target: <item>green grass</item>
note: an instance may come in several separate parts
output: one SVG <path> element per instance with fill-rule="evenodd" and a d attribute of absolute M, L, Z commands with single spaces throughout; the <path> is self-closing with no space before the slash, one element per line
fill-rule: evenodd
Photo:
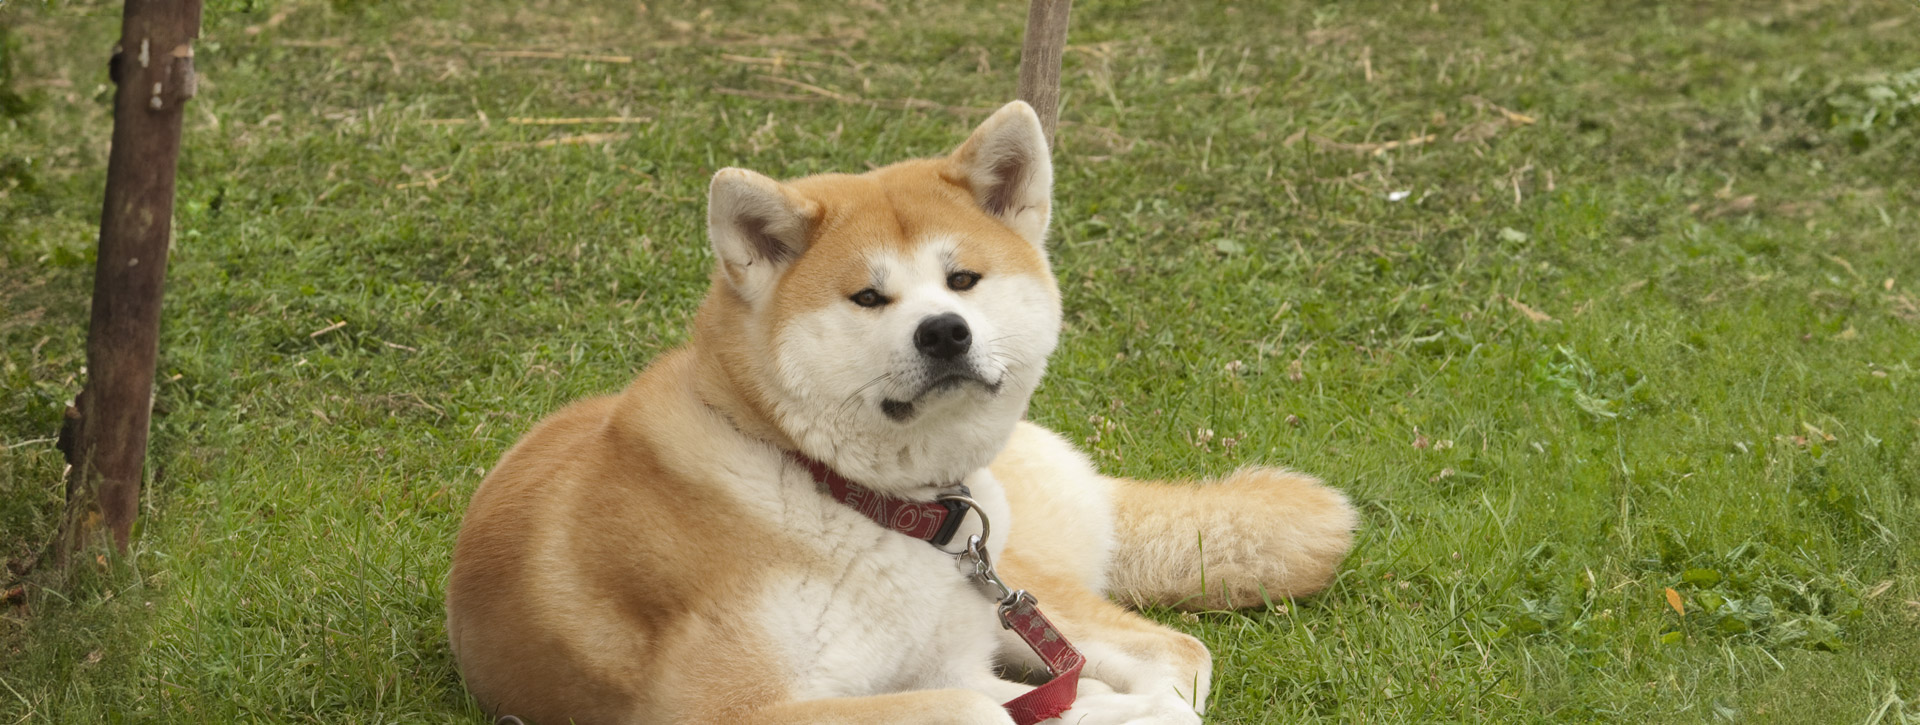
<path fill-rule="evenodd" d="M 1920 58 L 1920 14 L 1912 3 L 1471 3 L 1080 3 L 1066 60 L 1053 253 L 1067 308 L 1063 343 L 1030 414 L 1082 441 L 1112 473 L 1161 477 L 1271 461 L 1318 473 L 1353 495 L 1366 520 L 1348 567 L 1328 594 L 1255 612 L 1157 616 L 1204 639 L 1218 657 L 1211 722 L 1394 721 L 1909 722 L 1920 719 L 1920 199 L 1920 125 L 1911 80 Z M 154 721 L 478 722 L 446 652 L 440 601 L 454 531 L 481 472 L 532 422 L 570 398 L 614 389 L 683 336 L 710 263 L 700 224 L 706 178 L 728 164 L 786 177 L 943 152 L 1012 93 L 1023 3 L 800 4 L 306 0 L 209 14 L 182 167 L 147 494 L 134 556 L 34 578 L 25 600 L 0 610 L 0 723 Z M 13 93 L 0 132 L 0 549 L 19 560 L 49 538 L 59 510 L 61 462 L 48 437 L 80 380 L 91 256 L 109 131 L 104 58 L 117 30 L 117 4 L 16 1 L 0 6 Z M 534 127 L 509 118 L 646 116 L 648 123 Z M 566 51 L 564 60 L 499 56 L 510 50 Z M 770 76 L 873 102 L 833 100 Z M 1433 137 L 1374 154 L 1360 145 Z"/>

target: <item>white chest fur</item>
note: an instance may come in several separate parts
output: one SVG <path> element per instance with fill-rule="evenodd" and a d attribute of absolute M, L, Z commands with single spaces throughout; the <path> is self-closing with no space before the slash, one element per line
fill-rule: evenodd
<path fill-rule="evenodd" d="M 771 574 L 750 612 L 774 642 L 797 698 L 865 695 L 906 690 L 959 686 L 990 671 L 999 626 L 993 603 L 953 557 L 923 541 L 882 528 L 857 511 L 825 495 L 800 466 L 781 461 L 777 492 L 765 497 L 760 512 L 794 539 L 800 551 L 768 552 Z M 999 483 L 983 469 L 966 480 L 973 497 L 999 529 L 988 543 L 991 554 L 1001 551 L 1010 511 Z M 978 516 L 969 516 L 954 540 L 959 543 L 980 531 Z M 787 569 L 780 560 L 808 563 Z"/>

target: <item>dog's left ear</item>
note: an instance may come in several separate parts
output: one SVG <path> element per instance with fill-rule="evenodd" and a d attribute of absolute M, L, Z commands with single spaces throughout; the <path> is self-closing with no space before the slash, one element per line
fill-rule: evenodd
<path fill-rule="evenodd" d="M 1040 121 L 1032 108 L 1022 100 L 1006 104 L 979 126 L 949 158 L 948 179 L 970 190 L 980 207 L 1004 223 L 1037 247 L 1043 247 L 1050 216 L 1052 173 L 1050 153 Z"/>

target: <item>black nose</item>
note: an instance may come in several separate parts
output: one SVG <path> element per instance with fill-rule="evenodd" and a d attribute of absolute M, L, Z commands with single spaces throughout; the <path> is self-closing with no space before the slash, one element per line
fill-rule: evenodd
<path fill-rule="evenodd" d="M 953 312 L 924 318 L 914 334 L 915 345 L 922 354 L 935 359 L 952 359 L 966 353 L 970 346 L 971 334 L 965 319 Z"/>

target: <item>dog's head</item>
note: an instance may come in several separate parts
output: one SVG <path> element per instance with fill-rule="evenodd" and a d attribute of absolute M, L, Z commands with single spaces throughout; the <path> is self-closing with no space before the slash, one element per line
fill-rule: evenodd
<path fill-rule="evenodd" d="M 732 395 L 802 452 L 873 488 L 896 490 L 952 481 L 992 461 L 1023 412 L 1058 338 L 1060 301 L 1043 246 L 1050 213 L 1052 170 L 1045 138 L 1033 109 L 1017 101 L 995 112 L 952 155 L 901 163 L 856 176 L 820 175 L 783 183 L 742 169 L 723 169 L 711 181 L 708 233 L 717 261 L 713 287 L 697 326 L 697 342 L 716 364 Z"/>

